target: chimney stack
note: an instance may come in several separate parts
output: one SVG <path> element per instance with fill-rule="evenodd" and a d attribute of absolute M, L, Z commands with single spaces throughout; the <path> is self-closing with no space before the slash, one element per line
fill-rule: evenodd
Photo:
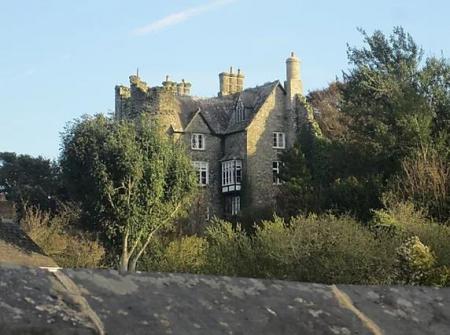
<path fill-rule="evenodd" d="M 231 95 L 239 92 L 243 91 L 244 85 L 244 81 L 245 77 L 239 68 L 237 74 L 233 73 L 233 69 L 231 66 L 229 72 L 223 72 L 219 74 L 220 84 L 220 88 L 219 97 Z"/>
<path fill-rule="evenodd" d="M 190 94 L 191 84 L 187 82 L 186 83 L 184 79 L 182 79 L 182 82 L 177 84 L 177 94 L 180 96 L 189 96 Z"/>
<path fill-rule="evenodd" d="M 293 51 L 290 56 L 286 61 L 286 74 L 285 89 L 287 93 L 287 104 L 288 108 L 293 109 L 294 107 L 294 100 L 296 95 L 303 95 L 303 85 L 300 76 L 300 61 Z"/>

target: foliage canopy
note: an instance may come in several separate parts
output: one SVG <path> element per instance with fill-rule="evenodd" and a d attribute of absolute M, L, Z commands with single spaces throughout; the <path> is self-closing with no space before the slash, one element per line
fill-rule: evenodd
<path fill-rule="evenodd" d="M 63 136 L 63 148 L 60 162 L 64 180 L 72 197 L 80 202 L 94 228 L 103 233 L 109 244 L 120 251 L 120 269 L 124 271 L 135 269 L 136 263 L 151 241 L 153 235 L 158 231 L 170 226 L 173 220 L 182 210 L 189 196 L 195 189 L 195 177 L 190 161 L 182 147 L 165 136 L 144 117 L 138 122 L 112 120 L 102 116 L 96 116 L 91 118 L 87 117 L 76 121 L 67 128 Z"/>

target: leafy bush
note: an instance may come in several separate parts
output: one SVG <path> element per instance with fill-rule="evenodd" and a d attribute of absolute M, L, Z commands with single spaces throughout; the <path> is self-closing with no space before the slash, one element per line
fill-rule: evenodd
<path fill-rule="evenodd" d="M 416 235 L 407 239 L 397 250 L 396 254 L 397 258 L 397 262 L 396 264 L 398 280 L 408 284 L 425 284 L 435 264 L 436 260 L 435 257 L 428 246 L 424 245 Z"/>
<path fill-rule="evenodd" d="M 345 215 L 336 216 L 331 214 L 297 216 L 288 221 L 278 217 L 255 226 L 252 233 L 243 230 L 240 224 L 235 225 L 221 220 L 214 220 L 208 228 L 204 237 L 183 237 L 170 241 L 167 237 L 155 239 L 151 249 L 151 253 L 146 255 L 141 265 L 144 270 L 200 273 L 249 277 L 272 278 L 332 284 L 377 284 L 381 285 L 397 283 L 420 284 L 444 286 L 450 284 L 450 247 L 448 242 L 450 238 L 449 228 L 429 220 L 410 203 L 400 203 L 388 209 L 373 212 L 374 220 L 367 226 L 349 216 Z"/>
<path fill-rule="evenodd" d="M 430 247 L 436 255 L 436 266 L 450 266 L 450 227 L 438 223 L 426 217 L 425 212 L 421 210 L 416 209 L 411 202 L 401 202 L 392 204 L 385 210 L 374 211 L 374 223 L 378 225 L 382 225 L 394 227 L 398 236 L 403 239 L 413 236 L 417 236 L 421 242 Z"/>
<path fill-rule="evenodd" d="M 314 215 L 306 216 L 301 216 L 291 219 L 288 226 L 282 226 L 282 222 L 272 222 L 265 226 L 263 230 L 258 231 L 256 239 L 260 245 L 259 254 L 270 256 L 263 252 L 264 248 L 270 253 L 273 248 L 268 247 L 268 243 L 261 243 L 262 241 L 275 240 L 278 234 L 278 246 L 289 245 L 289 264 L 287 268 L 289 273 L 286 277 L 293 280 L 310 281 L 325 283 L 382 283 L 391 281 L 392 263 L 389 259 L 388 249 L 380 247 L 381 241 L 377 240 L 372 233 L 363 227 L 355 220 L 347 216 L 338 217 L 328 214 L 319 216 Z M 265 260 L 262 264 L 270 264 Z"/>
<path fill-rule="evenodd" d="M 208 263 L 206 269 L 207 273 L 234 276 L 254 276 L 254 268 L 255 264 L 254 253 L 250 239 L 239 224 L 235 229 L 230 222 L 219 220 L 214 220 L 211 225 L 207 228 L 206 234 L 206 238 L 208 242 Z"/>
<path fill-rule="evenodd" d="M 59 266 L 72 268 L 83 267 L 93 268 L 101 266 L 105 251 L 103 247 L 98 241 L 88 234 L 78 231 L 73 228 L 75 220 L 78 220 L 79 214 L 77 210 L 67 208 L 52 217 L 49 212 L 45 212 L 36 208 L 25 208 L 24 215 L 21 221 L 21 225 L 24 230 L 37 245 L 42 249 L 44 253 L 54 259 Z"/>
<path fill-rule="evenodd" d="M 280 218 L 275 218 L 271 221 L 265 221 L 255 229 L 255 233 L 250 236 L 238 225 L 234 229 L 231 223 L 217 220 L 208 228 L 206 236 L 207 244 L 207 258 L 203 272 L 208 273 L 225 275 L 283 279 L 329 283 L 388 283 L 392 280 L 394 260 L 390 257 L 395 249 L 395 245 L 390 249 L 382 246 L 382 241 L 375 238 L 373 234 L 352 218 L 344 216 L 339 218 L 332 215 L 326 215 L 318 216 L 313 215 L 296 217 L 287 224 Z"/>
<path fill-rule="evenodd" d="M 161 266 L 161 270 L 169 272 L 179 272 L 202 273 L 207 261 L 206 254 L 208 245 L 204 238 L 193 236 L 187 236 L 170 242 L 165 251 Z"/>

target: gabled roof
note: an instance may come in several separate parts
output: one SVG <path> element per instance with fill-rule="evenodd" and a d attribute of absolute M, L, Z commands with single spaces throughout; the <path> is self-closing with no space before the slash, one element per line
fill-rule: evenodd
<path fill-rule="evenodd" d="M 210 126 L 210 124 L 205 118 L 202 114 L 200 108 L 198 108 L 184 128 L 186 130 L 188 129 L 196 118 L 201 118 L 201 119 L 206 125 L 212 134 L 217 132 Z"/>
<path fill-rule="evenodd" d="M 281 85 L 279 81 L 273 81 L 265 84 L 254 88 L 247 89 L 240 93 L 239 100 L 243 103 L 246 113 L 246 117 L 244 121 L 235 123 L 230 122 L 225 133 L 231 133 L 245 130 L 249 126 L 253 119 L 272 92 L 275 90 L 278 85 Z"/>
<path fill-rule="evenodd" d="M 274 81 L 254 88 L 250 88 L 238 93 L 228 96 L 203 99 L 185 96 L 177 97 L 180 106 L 182 123 L 185 130 L 197 114 L 201 115 L 209 127 L 215 134 L 222 135 L 245 130 L 261 107 L 275 88 L 279 86 L 283 89 L 279 81 Z M 238 123 L 229 123 L 232 119 L 232 115 L 239 100 L 242 102 L 245 108 L 246 114 L 246 119 Z"/>

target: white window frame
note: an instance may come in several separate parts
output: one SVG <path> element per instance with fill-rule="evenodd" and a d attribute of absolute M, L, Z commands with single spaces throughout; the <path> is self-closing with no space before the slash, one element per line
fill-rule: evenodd
<path fill-rule="evenodd" d="M 192 163 L 194 168 L 196 171 L 198 178 L 198 184 L 203 187 L 207 186 L 209 183 L 209 163 L 204 161 L 193 161 Z"/>
<path fill-rule="evenodd" d="M 197 133 L 193 133 L 191 136 L 191 149 L 194 150 L 205 150 L 206 146 L 206 138 L 205 134 Z"/>
<path fill-rule="evenodd" d="M 231 197 L 231 215 L 238 215 L 239 213 L 241 208 L 240 203 L 240 196 L 235 196 Z"/>
<path fill-rule="evenodd" d="M 273 161 L 272 164 L 272 171 L 273 181 L 273 185 L 281 185 L 282 183 L 282 181 L 279 176 L 280 170 L 282 163 L 281 161 Z"/>
<path fill-rule="evenodd" d="M 284 132 L 273 132 L 273 148 L 278 149 L 285 149 L 286 145 L 286 137 Z"/>
<path fill-rule="evenodd" d="M 222 186 L 226 186 L 233 185 L 237 184 L 240 185 L 242 181 L 242 161 L 240 160 L 229 160 L 227 161 L 223 161 L 222 164 Z"/>

